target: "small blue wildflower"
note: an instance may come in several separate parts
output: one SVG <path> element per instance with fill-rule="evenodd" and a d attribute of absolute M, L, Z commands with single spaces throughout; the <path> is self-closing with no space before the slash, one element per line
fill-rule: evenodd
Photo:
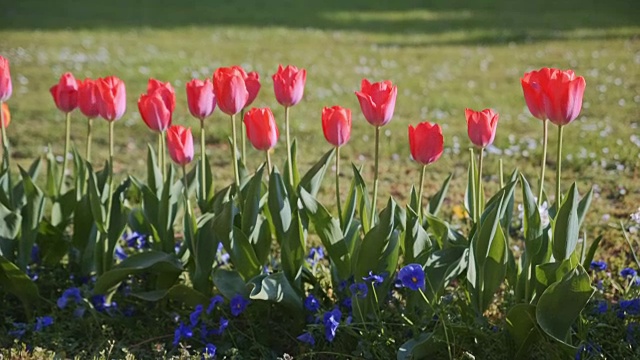
<path fill-rule="evenodd" d="M 217 349 L 216 346 L 210 343 L 207 343 L 203 351 L 203 359 L 211 359 L 215 357 Z"/>
<path fill-rule="evenodd" d="M 199 321 L 201 315 L 203 311 L 203 306 L 201 305 L 197 305 L 194 310 L 190 315 L 190 325 L 193 327 L 195 327 Z"/>
<path fill-rule="evenodd" d="M 27 274 L 31 281 L 36 281 L 39 279 L 39 275 L 36 271 L 32 270 L 30 266 L 28 264 L 27 269 Z"/>
<path fill-rule="evenodd" d="M 325 258 L 324 249 L 320 246 L 316 247 L 312 247 L 307 257 L 307 261 L 313 266 L 314 266 L 321 260 Z"/>
<path fill-rule="evenodd" d="M 346 290 L 350 285 L 354 283 L 354 279 L 352 275 L 349 279 L 343 280 L 339 282 L 338 288 L 339 292 L 342 292 Z"/>
<path fill-rule="evenodd" d="M 597 271 L 595 272 L 603 271 L 607 269 L 607 264 L 603 261 L 592 261 L 590 265 L 590 269 L 593 270 Z"/>
<path fill-rule="evenodd" d="M 415 291 L 425 288 L 425 274 L 423 268 L 418 264 L 408 264 L 401 269 L 398 274 L 398 278 L 400 279 L 404 287 L 410 288 Z"/>
<path fill-rule="evenodd" d="M 334 340 L 336 333 L 342 314 L 337 308 L 333 310 L 325 313 L 323 317 L 323 322 L 325 329 L 325 337 L 330 343 Z"/>
<path fill-rule="evenodd" d="M 180 322 L 179 326 L 176 329 L 174 334 L 174 338 L 173 345 L 176 346 L 178 345 L 181 339 L 186 338 L 190 338 L 193 336 L 193 332 L 191 328 L 191 327 L 188 326 L 181 322 Z"/>
<path fill-rule="evenodd" d="M 224 265 L 229 263 L 230 256 L 227 252 L 226 254 L 223 244 L 219 241 L 216 254 L 217 262 Z"/>
<path fill-rule="evenodd" d="M 351 297 L 347 297 L 342 301 L 342 305 L 350 311 L 351 311 L 352 307 L 352 299 Z"/>
<path fill-rule="evenodd" d="M 298 336 L 297 339 L 302 342 L 310 345 L 313 346 L 315 345 L 315 340 L 311 333 L 307 332 L 304 332 L 304 333 Z"/>
<path fill-rule="evenodd" d="M 17 339 L 21 339 L 25 334 L 27 330 L 28 326 L 26 323 L 19 322 L 15 322 L 13 323 L 14 329 L 9 331 L 8 334 L 9 335 Z"/>
<path fill-rule="evenodd" d="M 76 303 L 76 304 L 81 303 L 83 299 L 80 292 L 80 289 L 73 287 L 72 288 L 66 289 L 57 301 L 57 305 L 60 309 L 64 309 L 67 305 L 69 301 L 72 301 Z"/>
<path fill-rule="evenodd" d="M 216 335 L 219 336 L 223 334 L 226 329 L 227 329 L 229 324 L 229 320 L 223 317 L 221 317 L 220 320 L 220 324 L 218 329 L 213 329 L 212 331 L 212 335 Z"/>
<path fill-rule="evenodd" d="M 637 274 L 636 270 L 632 268 L 627 267 L 620 271 L 620 276 L 624 278 L 634 278 Z"/>
<path fill-rule="evenodd" d="M 128 257 L 127 253 L 124 250 L 118 243 L 115 247 L 115 257 L 120 261 L 122 261 Z"/>
<path fill-rule="evenodd" d="M 314 313 L 318 311 L 320 308 L 320 304 L 318 300 L 313 294 L 310 294 L 305 298 L 304 303 L 304 307 L 309 311 Z"/>
<path fill-rule="evenodd" d="M 605 301 L 599 301 L 597 305 L 596 304 L 595 312 L 598 314 L 602 314 L 607 312 L 608 308 L 608 303 Z"/>
<path fill-rule="evenodd" d="M 90 301 L 96 310 L 96 311 L 101 312 L 106 312 L 110 314 L 111 314 L 111 310 L 117 308 L 117 304 L 115 301 L 109 302 L 107 302 L 107 299 L 105 295 L 95 295 L 90 298 Z"/>
<path fill-rule="evenodd" d="M 50 316 L 45 316 L 41 317 L 37 317 L 36 320 L 36 324 L 34 329 L 37 333 L 41 331 L 45 328 L 52 325 L 54 321 L 53 322 L 53 318 Z"/>
<path fill-rule="evenodd" d="M 384 280 L 384 276 L 382 275 L 377 275 L 375 274 L 371 271 L 369 271 L 368 276 L 363 277 L 362 279 L 366 282 L 370 282 L 374 284 L 374 286 L 377 286 L 381 284 Z"/>
<path fill-rule="evenodd" d="M 350 325 L 352 323 L 353 317 L 350 315 L 346 318 L 345 323 L 346 325 Z"/>
<path fill-rule="evenodd" d="M 223 303 L 224 301 L 223 297 L 219 295 L 215 295 L 217 296 L 212 297 L 210 301 L 210 303 L 206 311 L 206 314 L 209 315 L 212 313 L 217 305 Z"/>
<path fill-rule="evenodd" d="M 238 294 L 231 299 L 230 306 L 232 315 L 236 317 L 240 315 L 246 308 L 249 303 L 249 300 L 245 299 L 242 295 Z"/>
<path fill-rule="evenodd" d="M 620 309 L 626 313 L 628 315 L 640 315 L 640 298 L 635 298 L 637 299 L 627 300 L 623 300 L 619 302 Z"/>
<path fill-rule="evenodd" d="M 128 247 L 133 248 L 140 250 L 144 249 L 147 245 L 147 239 L 146 235 L 133 231 L 131 233 L 123 235 L 123 238 L 126 243 Z"/>
<path fill-rule="evenodd" d="M 358 297 L 359 298 L 366 298 L 368 292 L 368 288 L 366 284 L 364 283 L 353 283 L 349 288 L 352 294 L 353 295 Z"/>

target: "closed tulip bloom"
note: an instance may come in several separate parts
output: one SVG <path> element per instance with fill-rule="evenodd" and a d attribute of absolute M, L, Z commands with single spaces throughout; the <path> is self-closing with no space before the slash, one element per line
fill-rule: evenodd
<path fill-rule="evenodd" d="M 105 78 L 101 78 L 97 80 L 99 92 L 99 112 L 101 117 L 108 121 L 112 121 L 119 120 L 123 115 L 126 109 L 126 90 L 124 82 L 116 76 L 110 76 Z"/>
<path fill-rule="evenodd" d="M 91 118 L 96 118 L 99 114 L 98 103 L 99 91 L 96 83 L 97 82 L 91 79 L 87 78 L 83 81 L 79 81 L 78 92 L 78 106 L 80 110 L 86 117 Z"/>
<path fill-rule="evenodd" d="M 499 114 L 494 112 L 492 109 L 485 109 L 481 111 L 475 111 L 470 109 L 466 109 L 465 114 L 467 121 L 468 131 L 468 135 L 472 143 L 478 147 L 483 148 L 493 143 L 496 133 L 499 116 Z"/>
<path fill-rule="evenodd" d="M 322 113 L 322 123 L 324 135 L 328 142 L 337 147 L 341 146 L 348 142 L 350 138 L 351 128 L 352 123 L 351 110 L 340 106 L 335 106 L 331 107 L 324 107 Z"/>
<path fill-rule="evenodd" d="M 78 82 L 71 73 L 68 72 L 62 75 L 58 83 L 50 88 L 50 90 L 57 108 L 64 113 L 68 113 L 74 110 L 78 105 Z"/>
<path fill-rule="evenodd" d="M 391 119 L 394 112 L 397 93 L 397 86 L 394 86 L 391 81 L 384 81 L 371 84 L 367 79 L 363 79 L 361 85 L 361 90 L 355 92 L 360 104 L 363 113 L 367 121 L 374 126 L 385 126 Z"/>
<path fill-rule="evenodd" d="M 273 114 L 270 108 L 253 108 L 244 114 L 244 121 L 246 128 L 248 138 L 256 150 L 269 150 L 275 146 L 279 137 L 279 131 Z"/>
<path fill-rule="evenodd" d="M 295 105 L 300 102 L 303 96 L 306 79 L 306 69 L 298 69 L 297 67 L 289 65 L 283 68 L 280 64 L 276 73 L 272 77 L 274 84 L 274 90 L 277 101 L 283 106 L 288 107 Z"/>
<path fill-rule="evenodd" d="M 0 102 L 6 101 L 11 97 L 12 93 L 12 83 L 10 73 L 10 68 L 8 59 L 7 59 L 0 55 Z"/>
<path fill-rule="evenodd" d="M 541 120 L 546 120 L 547 118 L 544 108 L 543 95 L 544 90 L 546 87 L 550 77 L 551 69 L 547 68 L 542 68 L 541 70 L 525 73 L 521 80 L 525 101 L 529 110 L 533 116 Z"/>
<path fill-rule="evenodd" d="M 230 115 L 234 115 L 240 112 L 245 106 L 249 97 L 249 93 L 245 81 L 247 74 L 241 67 L 237 66 L 231 67 L 223 67 L 219 68 L 214 72 L 213 81 L 215 95 L 218 106 L 223 113 Z"/>
<path fill-rule="evenodd" d="M 423 165 L 431 164 L 439 159 L 443 152 L 444 141 L 441 127 L 437 124 L 432 124 L 426 121 L 418 124 L 415 128 L 410 124 L 408 128 L 409 142 L 411 154 L 415 161 Z"/>
<path fill-rule="evenodd" d="M 11 116 L 9 108 L 7 104 L 5 103 L 3 103 L 1 108 L 3 119 L 5 129 L 6 128 L 9 126 L 11 120 Z"/>
<path fill-rule="evenodd" d="M 195 117 L 202 121 L 213 113 L 216 105 L 216 100 L 213 88 L 213 84 L 209 78 L 204 81 L 198 79 L 194 79 L 187 83 L 186 88 L 189 111 Z"/>
<path fill-rule="evenodd" d="M 172 114 L 165 101 L 163 98 L 161 91 L 154 91 L 150 94 L 142 94 L 138 101 L 138 108 L 142 118 L 146 125 L 153 131 L 160 132 L 167 130 L 171 124 L 171 120 Z"/>
<path fill-rule="evenodd" d="M 190 128 L 186 128 L 178 125 L 169 127 L 167 131 L 167 145 L 170 156 L 175 163 L 182 166 L 191 162 L 194 156 L 194 150 L 192 133 Z"/>
<path fill-rule="evenodd" d="M 544 90 L 543 96 L 544 110 L 548 119 L 557 126 L 568 124 L 578 117 L 581 110 L 584 92 L 586 84 L 584 77 L 577 77 L 572 70 L 563 71 L 556 69 L 552 69 L 548 82 Z"/>
<path fill-rule="evenodd" d="M 148 80 L 147 95 L 157 91 L 159 92 L 167 108 L 172 113 L 174 112 L 176 104 L 175 90 L 169 82 L 163 82 L 156 79 L 151 78 Z"/>
<path fill-rule="evenodd" d="M 256 71 L 252 72 L 248 72 L 246 79 L 245 77 L 245 82 L 248 93 L 248 98 L 246 103 L 245 108 L 249 106 L 253 103 L 257 96 L 261 87 L 259 75 Z"/>

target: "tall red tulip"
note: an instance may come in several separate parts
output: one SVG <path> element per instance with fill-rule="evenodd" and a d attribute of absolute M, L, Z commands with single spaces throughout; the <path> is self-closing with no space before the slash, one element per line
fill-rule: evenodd
<path fill-rule="evenodd" d="M 8 59 L 0 55 L 0 102 L 5 102 L 11 97 L 12 93 L 12 83 L 10 73 L 10 68 Z"/>
<path fill-rule="evenodd" d="M 283 106 L 290 107 L 299 103 L 303 96 L 306 79 L 306 69 L 298 69 L 297 67 L 289 65 L 283 68 L 280 64 L 276 73 L 272 77 L 274 84 L 274 90 L 277 101 Z"/>
<path fill-rule="evenodd" d="M 240 112 L 245 106 L 249 98 L 249 94 L 245 80 L 247 76 L 246 72 L 239 66 L 234 66 L 230 67 L 223 67 L 219 68 L 214 72 L 213 81 L 215 95 L 218 106 L 223 113 L 230 115 L 234 115 Z"/>
<path fill-rule="evenodd" d="M 173 161 L 177 164 L 183 166 L 191 162 L 194 156 L 193 136 L 190 128 L 186 128 L 182 126 L 176 125 L 168 128 L 167 133 L 167 144 L 169 153 Z"/>
<path fill-rule="evenodd" d="M 163 82 L 156 79 L 151 78 L 148 80 L 147 93 L 148 94 L 155 92 L 159 92 L 164 102 L 167 109 L 172 113 L 174 112 L 176 104 L 175 90 L 169 82 Z"/>
<path fill-rule="evenodd" d="M 246 113 L 245 112 L 244 121 L 247 131 L 247 136 L 255 149 L 265 151 L 273 148 L 276 144 L 279 137 L 279 131 L 273 114 L 270 108 L 253 108 Z"/>
<path fill-rule="evenodd" d="M 175 108 L 175 92 L 170 83 L 164 83 L 154 79 L 150 79 L 148 85 L 147 94 L 142 94 L 138 101 L 138 108 L 143 120 L 150 129 L 157 132 L 163 132 L 171 125 L 173 112 Z"/>
<path fill-rule="evenodd" d="M 483 148 L 493 143 L 495 137 L 499 118 L 499 114 L 494 112 L 492 109 L 485 109 L 481 111 L 475 111 L 470 109 L 466 109 L 465 114 L 467 121 L 468 135 L 472 143 L 478 147 Z"/>
<path fill-rule="evenodd" d="M 50 90 L 57 108 L 64 113 L 69 113 L 75 109 L 78 105 L 78 82 L 71 73 L 67 72 L 61 76 L 58 83 L 50 88 Z"/>
<path fill-rule="evenodd" d="M 541 120 L 546 120 L 547 118 L 544 108 L 543 96 L 544 90 L 547 86 L 551 73 L 551 69 L 547 68 L 542 68 L 542 69 L 525 73 L 521 80 L 525 101 L 529 110 L 533 116 Z"/>
<path fill-rule="evenodd" d="M 202 121 L 213 113 L 216 105 L 216 100 L 213 88 L 213 84 L 209 78 L 204 81 L 197 79 L 193 79 L 186 84 L 187 101 L 189 110 L 192 115 Z"/>
<path fill-rule="evenodd" d="M 101 78 L 97 80 L 99 92 L 99 112 L 101 117 L 110 122 L 118 120 L 122 117 L 126 109 L 126 90 L 124 82 L 116 76 L 110 76 L 105 78 Z"/>
<path fill-rule="evenodd" d="M 248 98 L 246 103 L 245 108 L 249 106 L 253 103 L 257 96 L 261 87 L 259 74 L 254 71 L 253 72 L 249 72 L 245 78 L 245 82 L 248 93 Z"/>
<path fill-rule="evenodd" d="M 553 69 L 543 95 L 544 108 L 546 115 L 550 121 L 556 125 L 567 125 L 578 117 L 581 110 L 584 92 L 586 84 L 584 77 L 576 77 L 575 73 L 571 70 L 564 71 Z"/>
<path fill-rule="evenodd" d="M 98 99 L 99 95 L 99 91 L 96 83 L 97 82 L 87 77 L 84 81 L 78 81 L 78 106 L 83 114 L 88 118 L 96 118 L 99 114 Z"/>
<path fill-rule="evenodd" d="M 432 124 L 426 121 L 418 124 L 415 128 L 410 124 L 408 128 L 408 133 L 411 155 L 415 161 L 423 165 L 428 165 L 438 160 L 442 154 L 444 149 L 444 140 L 441 127 L 437 124 Z"/>
<path fill-rule="evenodd" d="M 367 79 L 363 79 L 361 83 L 361 90 L 355 92 L 360 104 L 363 113 L 367 121 L 374 126 L 385 126 L 391 119 L 394 112 L 397 93 L 397 86 L 394 86 L 391 81 L 384 81 L 371 84 Z"/>
<path fill-rule="evenodd" d="M 340 106 L 334 106 L 332 107 L 324 107 L 322 113 L 322 124 L 324 135 L 327 141 L 336 147 L 340 147 L 349 141 L 350 137 L 352 121 L 351 110 Z"/>

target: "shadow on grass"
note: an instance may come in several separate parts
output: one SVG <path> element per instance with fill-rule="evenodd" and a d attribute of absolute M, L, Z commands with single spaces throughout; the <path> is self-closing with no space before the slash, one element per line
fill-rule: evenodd
<path fill-rule="evenodd" d="M 222 26 L 308 28 L 392 34 L 431 34 L 456 33 L 469 34 L 490 32 L 499 36 L 483 36 L 482 42 L 524 41 L 559 37 L 558 32 L 580 29 L 608 29 L 639 26 L 640 22 L 637 0 L 546 0 L 534 1 L 512 0 L 345 0 L 102 0 L 12 0 L 3 5 L 0 14 L 0 29 L 17 30 L 131 29 L 144 28 L 167 29 L 182 27 L 213 27 Z M 454 44 L 461 41 L 451 40 Z"/>

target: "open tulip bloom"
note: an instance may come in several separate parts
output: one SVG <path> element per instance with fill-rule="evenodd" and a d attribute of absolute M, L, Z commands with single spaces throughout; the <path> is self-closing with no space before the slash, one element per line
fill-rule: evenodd
<path fill-rule="evenodd" d="M 141 116 L 147 127 L 153 131 L 158 133 L 158 153 L 162 173 L 165 174 L 166 168 L 166 161 L 165 140 L 165 133 L 172 123 L 172 115 L 175 108 L 175 91 L 169 82 L 163 82 L 152 78 L 148 80 L 147 93 L 141 95 L 138 101 L 138 108 Z"/>

